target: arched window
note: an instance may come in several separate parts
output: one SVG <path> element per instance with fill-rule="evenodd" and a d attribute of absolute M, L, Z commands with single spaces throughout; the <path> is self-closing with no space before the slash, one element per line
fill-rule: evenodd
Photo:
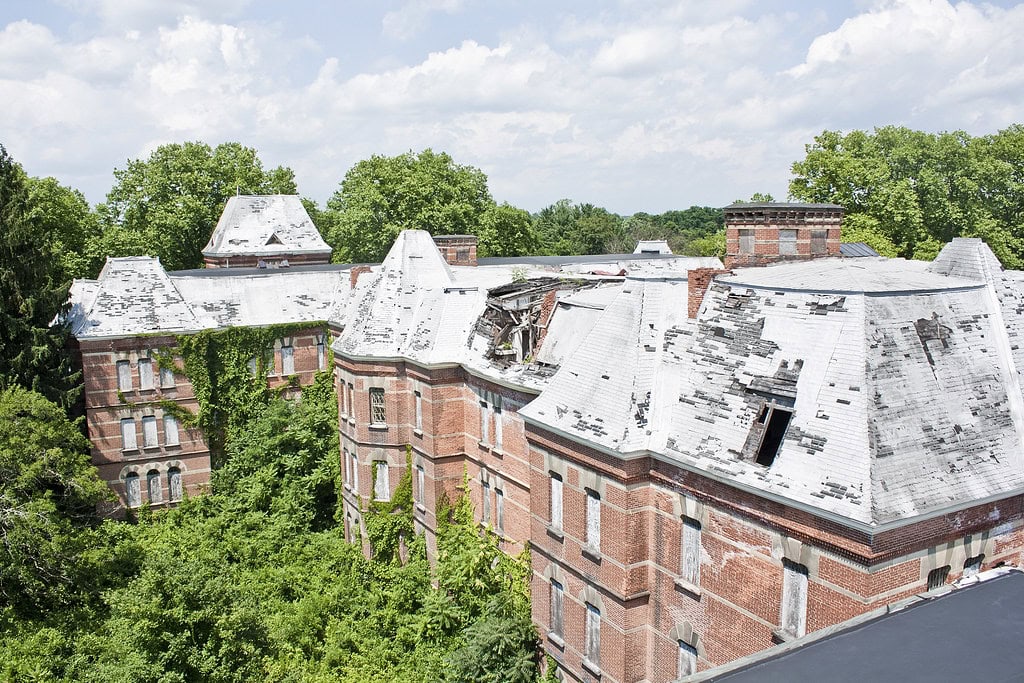
<path fill-rule="evenodd" d="M 132 472 L 125 475 L 125 496 L 127 507 L 138 507 L 141 503 L 141 494 L 139 476 L 137 473 Z"/>
<path fill-rule="evenodd" d="M 156 470 L 150 470 L 147 475 L 147 487 L 149 500 L 151 504 L 157 504 L 162 503 L 162 489 L 159 472 Z"/>
<path fill-rule="evenodd" d="M 181 470 L 177 467 L 170 467 L 167 474 L 168 482 L 169 500 L 173 502 L 180 501 L 182 497 L 182 483 Z"/>

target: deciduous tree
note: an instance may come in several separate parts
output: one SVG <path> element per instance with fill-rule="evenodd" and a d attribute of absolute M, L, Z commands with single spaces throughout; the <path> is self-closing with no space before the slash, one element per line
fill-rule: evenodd
<path fill-rule="evenodd" d="M 146 254 L 159 257 L 165 268 L 172 270 L 201 267 L 202 263 L 201 249 L 205 246 L 222 212 L 227 199 L 233 194 L 296 194 L 294 172 L 282 166 L 265 172 L 255 150 L 235 142 L 223 143 L 214 148 L 199 142 L 160 145 L 146 160 L 130 160 L 125 168 L 113 171 L 117 182 L 108 194 L 106 203 L 99 207 L 104 224 L 104 232 L 89 250 L 98 260 L 104 257 Z"/>
<path fill-rule="evenodd" d="M 334 260 L 338 262 L 378 262 L 384 257 L 400 231 L 407 229 L 424 229 L 435 235 L 480 234 L 484 216 L 494 206 L 484 173 L 477 168 L 456 164 L 448 154 L 427 149 L 417 154 L 410 152 L 392 157 L 376 155 L 359 162 L 348 171 L 339 189 L 328 202 L 323 216 L 329 241 L 334 250 Z"/>

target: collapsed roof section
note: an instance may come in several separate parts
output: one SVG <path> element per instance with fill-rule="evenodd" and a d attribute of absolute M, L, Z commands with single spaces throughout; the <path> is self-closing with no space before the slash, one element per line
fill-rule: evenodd
<path fill-rule="evenodd" d="M 204 257 L 217 259 L 241 256 L 265 257 L 269 256 L 310 255 L 322 256 L 326 260 L 330 257 L 331 249 L 322 238 L 297 195 L 240 195 L 229 198 L 219 221 L 202 253 Z"/>
<path fill-rule="evenodd" d="M 708 291 L 701 317 L 690 325 L 673 310 L 673 290 L 655 282 L 626 287 L 599 319 L 582 346 L 551 381 L 548 390 L 521 412 L 528 420 L 625 455 L 645 450 L 722 479 L 843 518 L 855 526 L 876 528 L 1016 491 L 1024 487 L 1024 465 L 1020 446 L 1024 432 L 1024 412 L 1015 347 L 1021 317 L 1020 286 L 991 267 L 993 261 L 972 246 L 967 256 L 985 267 L 970 266 L 971 280 L 944 275 L 949 252 L 935 266 L 889 259 L 828 259 L 739 271 L 716 281 Z M 997 298 L 992 284 L 976 278 L 987 273 L 997 280 L 1005 296 Z"/>

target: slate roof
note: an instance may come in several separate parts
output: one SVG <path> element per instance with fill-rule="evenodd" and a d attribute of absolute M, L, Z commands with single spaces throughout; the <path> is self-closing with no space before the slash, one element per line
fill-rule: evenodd
<path fill-rule="evenodd" d="M 108 258 L 97 280 L 76 280 L 71 291 L 71 310 L 68 316 L 73 335 L 81 340 L 160 333 L 181 333 L 235 326 L 257 326 L 291 322 L 310 322 L 326 320 L 335 301 L 347 299 L 350 275 L 347 270 L 310 268 L 293 270 L 217 269 L 166 273 L 157 258 L 143 257 Z"/>
<path fill-rule="evenodd" d="M 323 240 L 297 195 L 242 195 L 230 197 L 208 243 L 202 252 L 204 256 L 211 257 L 290 255 L 307 254 L 330 255 L 331 249 Z"/>
<path fill-rule="evenodd" d="M 336 314 L 349 322 L 333 346 L 336 352 L 355 358 L 401 358 L 427 365 L 461 364 L 471 371 L 524 388 L 538 389 L 546 385 L 550 374 L 536 374 L 530 365 L 496 366 L 485 356 L 489 340 L 477 333 L 477 323 L 487 307 L 488 291 L 519 278 L 550 278 L 553 273 L 568 274 L 579 280 L 598 279 L 621 289 L 628 280 L 588 274 L 595 269 L 613 273 L 625 268 L 646 277 L 663 278 L 670 276 L 683 283 L 686 269 L 707 264 L 722 267 L 717 259 L 668 258 L 588 257 L 582 264 L 577 258 L 566 264 L 564 256 L 537 263 L 534 258 L 494 260 L 494 265 L 448 266 L 426 231 L 403 231 L 382 263 L 360 277 L 350 303 Z M 585 301 L 607 301 L 607 294 L 578 293 L 577 305 L 563 306 L 554 316 L 576 335 L 585 335 L 596 320 L 592 309 L 579 305 Z M 551 348 L 540 347 L 546 363 L 558 364 L 566 357 L 565 338 L 556 329 Z"/>
<path fill-rule="evenodd" d="M 881 255 L 865 243 L 860 242 L 852 243 L 844 243 L 840 243 L 840 252 L 843 257 L 876 257 Z"/>
<path fill-rule="evenodd" d="M 1018 296 L 1004 306 L 988 282 L 945 275 L 923 263 L 866 258 L 853 260 L 826 259 L 735 271 L 733 276 L 720 276 L 709 290 L 697 322 L 689 321 L 670 283 L 653 281 L 628 284 L 608 307 L 574 357 L 564 363 L 543 394 L 520 412 L 529 420 L 621 454 L 645 450 L 720 479 L 841 518 L 855 526 L 874 528 L 1024 488 L 1021 447 L 1024 424 L 1017 343 L 1022 307 Z M 748 440 L 766 398 L 794 410 L 775 462 L 767 467 L 754 463 Z M 1020 289 L 1006 277 L 999 279 L 1007 300 Z"/>
<path fill-rule="evenodd" d="M 634 250 L 633 254 L 648 253 L 673 254 L 666 240 L 639 240 Z"/>
<path fill-rule="evenodd" d="M 1018 646 L 1024 636 L 1024 613 L 1018 607 L 1024 603 L 1024 572 L 1004 569 L 985 573 L 996 575 L 983 581 L 967 582 L 960 588 L 929 598 L 915 598 L 899 610 L 884 609 L 869 619 L 859 618 L 818 633 L 768 650 L 743 660 L 682 679 L 686 681 L 719 681 L 723 683 L 788 683 L 792 681 L 827 681 L 835 683 L 860 683 L 864 681 L 900 681 L 904 683 L 932 683 L 936 681 L 1017 681 L 1024 670 L 1024 650 Z"/>

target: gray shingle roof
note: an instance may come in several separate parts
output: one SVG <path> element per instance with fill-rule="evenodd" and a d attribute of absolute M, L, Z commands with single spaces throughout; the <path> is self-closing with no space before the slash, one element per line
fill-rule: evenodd
<path fill-rule="evenodd" d="M 186 271 L 182 274 L 165 272 L 158 259 L 147 257 L 109 258 L 97 281 L 77 280 L 71 291 L 72 308 L 69 317 L 73 335 L 80 339 L 132 336 L 160 332 L 179 333 L 236 326 L 256 326 L 292 322 L 313 322 L 327 319 L 332 305 L 347 298 L 349 287 L 349 272 L 340 269 L 250 270 L 212 269 L 208 271 Z"/>
<path fill-rule="evenodd" d="M 297 195 L 245 195 L 230 197 L 208 243 L 202 252 L 204 256 L 214 257 L 315 254 L 330 255 L 331 249 L 323 240 Z"/>
<path fill-rule="evenodd" d="M 566 361 L 545 392 L 521 412 L 527 419 L 624 454 L 641 448 L 728 481 L 827 512 L 864 528 L 896 522 L 1024 488 L 1024 465 L 1020 446 L 1024 432 L 1024 413 L 1015 340 L 1023 307 L 1003 305 L 986 282 L 950 277 L 928 269 L 928 264 L 882 259 L 827 259 L 740 271 L 721 278 L 709 289 L 698 324 L 685 320 L 679 296 L 663 282 L 630 286 L 608 307 L 574 357 Z M 748 442 L 766 396 L 794 409 L 785 438 L 770 468 L 754 463 Z M 1007 298 L 1020 288 L 1002 278 Z"/>

